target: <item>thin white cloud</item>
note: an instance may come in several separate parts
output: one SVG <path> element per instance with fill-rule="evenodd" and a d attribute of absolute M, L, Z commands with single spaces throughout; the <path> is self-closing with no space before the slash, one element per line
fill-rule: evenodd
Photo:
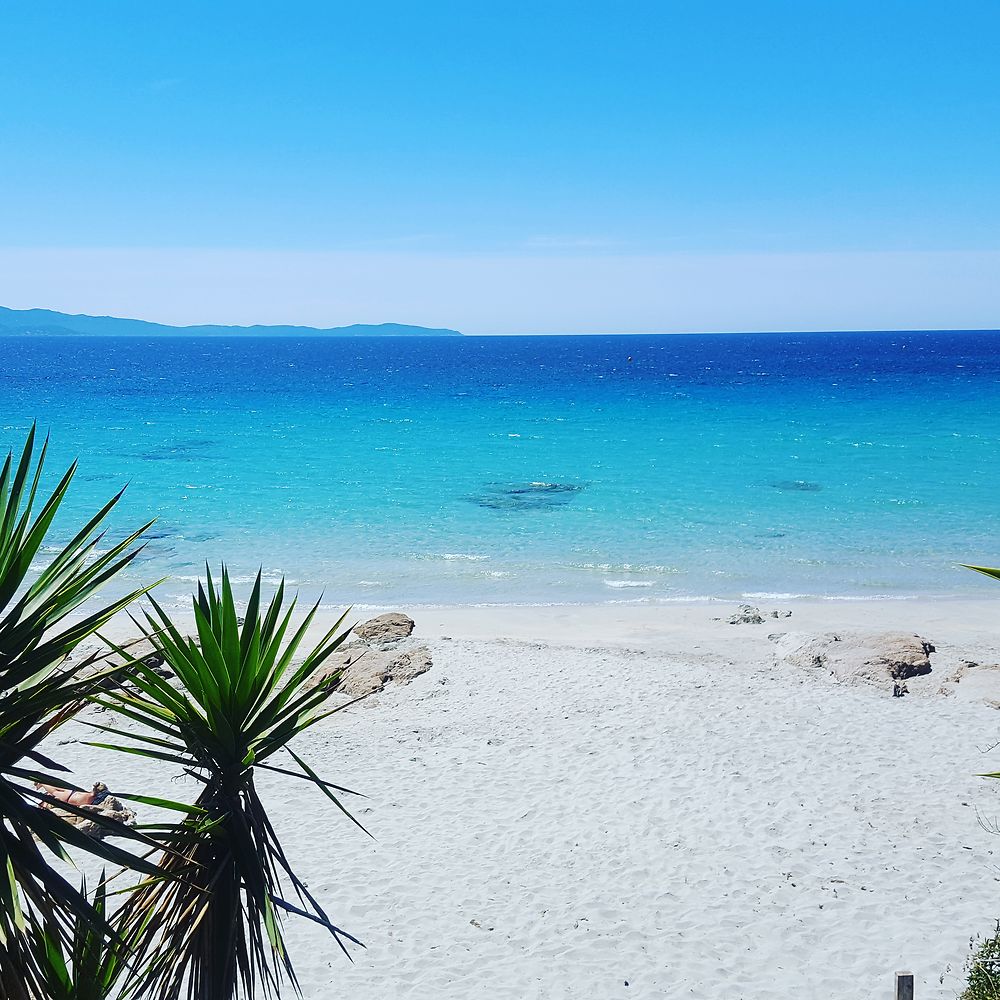
<path fill-rule="evenodd" d="M 394 321 L 455 328 L 467 333 L 634 332 L 937 328 L 989 328 L 1000 325 L 1000 252 L 919 252 L 764 254 L 567 254 L 549 253 L 450 255 L 426 252 L 306 252 L 157 249 L 0 249 L 0 304 L 18 308 L 45 307 L 66 311 L 138 317 L 172 323 L 293 323 L 325 326 L 359 322 Z"/>

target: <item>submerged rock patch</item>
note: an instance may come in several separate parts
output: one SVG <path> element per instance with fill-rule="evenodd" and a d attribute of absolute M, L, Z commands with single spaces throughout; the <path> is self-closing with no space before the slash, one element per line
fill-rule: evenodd
<path fill-rule="evenodd" d="M 139 456 L 145 461 L 194 461 L 197 459 L 190 453 L 196 453 L 216 447 L 217 442 L 210 440 L 195 439 L 173 443 L 163 444 L 144 452 Z"/>
<path fill-rule="evenodd" d="M 782 491 L 795 492 L 818 492 L 823 489 L 822 485 L 815 482 L 799 480 L 782 480 L 771 483 L 772 488 Z"/>
<path fill-rule="evenodd" d="M 487 509 L 506 511 L 520 511 L 547 510 L 563 507 L 585 488 L 583 485 L 567 483 L 531 482 L 508 484 L 491 484 L 480 494 L 468 498 L 470 502 Z"/>

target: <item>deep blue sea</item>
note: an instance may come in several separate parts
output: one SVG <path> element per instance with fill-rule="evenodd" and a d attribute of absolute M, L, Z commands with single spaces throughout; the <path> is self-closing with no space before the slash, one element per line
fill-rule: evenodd
<path fill-rule="evenodd" d="M 115 523 L 120 530 L 156 516 L 151 542 L 131 577 L 146 582 L 166 575 L 159 597 L 169 604 L 187 595 L 204 562 L 225 560 L 243 582 L 261 565 L 271 581 L 285 574 L 304 594 L 334 605 L 671 601 L 703 597 L 765 599 L 768 594 L 849 597 L 984 594 L 990 582 L 956 567 L 962 561 L 1000 564 L 1000 334 L 984 333 L 857 334 L 373 339 L 192 339 L 8 338 L 0 340 L 0 446 L 17 446 L 33 419 L 52 433 L 51 473 L 79 455 L 80 470 L 56 532 L 56 541 L 125 482 L 130 483 Z"/>

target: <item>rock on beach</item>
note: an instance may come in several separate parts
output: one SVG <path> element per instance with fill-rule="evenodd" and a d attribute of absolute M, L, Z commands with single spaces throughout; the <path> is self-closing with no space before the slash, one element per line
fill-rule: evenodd
<path fill-rule="evenodd" d="M 776 662 L 808 669 L 823 669 L 839 681 L 850 684 L 865 683 L 884 685 L 891 681 L 900 681 L 931 673 L 930 654 L 936 651 L 933 644 L 916 634 L 899 632 L 875 633 L 843 632 L 815 635 L 799 632 L 789 632 L 768 636 L 775 646 L 774 651 Z"/>
<path fill-rule="evenodd" d="M 89 819 L 75 812 L 53 806 L 50 811 L 75 826 L 82 832 L 99 841 L 115 834 L 114 827 L 100 820 L 109 820 L 128 828 L 136 827 L 136 814 L 113 795 L 108 795 L 98 804 L 77 806 L 83 811 L 94 815 L 95 819 Z"/>
<path fill-rule="evenodd" d="M 414 620 L 404 613 L 398 612 L 391 612 L 379 616 L 355 627 L 353 631 L 356 636 L 365 641 L 375 643 L 393 642 L 411 636 L 415 626 Z"/>
<path fill-rule="evenodd" d="M 353 634 L 361 638 L 340 647 L 309 681 L 309 686 L 314 687 L 337 673 L 342 674 L 332 690 L 354 698 L 382 691 L 389 683 L 406 684 L 432 667 L 432 657 L 426 645 L 400 649 L 400 643 L 411 635 L 415 624 L 412 618 L 400 612 L 391 612 L 354 627 Z"/>

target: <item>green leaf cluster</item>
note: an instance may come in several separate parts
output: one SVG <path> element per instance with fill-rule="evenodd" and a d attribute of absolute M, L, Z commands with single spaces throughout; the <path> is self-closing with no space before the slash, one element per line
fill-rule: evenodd
<path fill-rule="evenodd" d="M 298 985 L 282 932 L 283 914 L 299 914 L 324 926 L 343 950 L 359 941 L 333 923 L 290 865 L 254 783 L 258 768 L 311 784 L 348 816 L 342 798 L 356 793 L 323 780 L 288 744 L 302 731 L 342 709 L 323 707 L 338 675 L 319 671 L 345 638 L 343 617 L 311 650 L 301 650 L 319 605 L 293 625 L 296 601 L 286 599 L 284 584 L 265 602 L 259 573 L 241 623 L 226 567 L 217 588 L 209 570 L 193 601 L 195 635 L 187 636 L 152 598 L 140 626 L 174 673 L 173 683 L 113 643 L 125 662 L 111 668 L 95 656 L 70 660 L 70 654 L 151 588 L 142 588 L 95 608 L 97 591 L 137 558 L 148 523 L 114 544 L 105 543 L 106 521 L 123 494 L 119 492 L 88 520 L 39 572 L 33 568 L 76 471 L 75 462 L 46 497 L 40 491 L 48 441 L 38 447 L 33 427 L 17 459 L 10 453 L 0 472 L 0 995 L 9 1000 L 103 1000 L 109 998 L 220 1000 L 279 996 L 284 984 Z M 88 703 L 98 703 L 131 723 L 126 742 L 116 724 L 95 726 L 118 737 L 95 745 L 143 756 L 195 777 L 201 790 L 193 804 L 140 794 L 120 796 L 178 813 L 178 820 L 130 829 L 58 799 L 50 789 L 78 791 L 65 766 L 42 753 L 42 743 Z M 92 894 L 69 883 L 52 864 L 55 859 L 68 860 L 71 847 L 137 874 L 112 908 L 104 876 Z M 63 816 L 68 812 L 107 826 L 133 850 L 90 837 Z M 287 751 L 292 768 L 269 763 L 278 751 Z"/>
<path fill-rule="evenodd" d="M 967 985 L 958 1000 L 1000 1000 L 1000 921 L 993 934 L 979 943 L 969 942 L 972 952 L 966 967 Z"/>
<path fill-rule="evenodd" d="M 229 574 L 224 567 L 218 589 L 209 569 L 193 603 L 196 636 L 184 636 L 155 600 L 145 620 L 146 633 L 180 680 L 178 688 L 141 662 L 134 662 L 134 692 L 120 690 L 101 695 L 99 701 L 140 725 L 127 742 L 95 744 L 178 765 L 202 785 L 190 816 L 170 832 L 171 849 L 160 861 L 161 878 L 144 883 L 124 904 L 125 920 L 148 922 L 143 958 L 151 964 L 145 979 L 152 996 L 187 997 L 277 996 L 284 979 L 297 983 L 282 933 L 282 913 L 296 913 L 323 925 L 346 952 L 345 942 L 360 942 L 334 924 L 289 863 L 258 794 L 254 778 L 259 767 L 308 782 L 346 812 L 340 797 L 354 792 L 324 781 L 286 744 L 304 730 L 347 706 L 322 710 L 338 675 L 335 671 L 316 682 L 319 669 L 344 640 L 343 617 L 297 662 L 296 656 L 319 607 L 314 605 L 293 630 L 294 599 L 287 603 L 283 584 L 265 607 L 260 573 L 253 584 L 243 625 L 239 621 Z M 298 769 L 278 768 L 266 762 L 284 748 Z"/>
<path fill-rule="evenodd" d="M 115 864 L 132 864 L 133 855 L 113 845 L 97 842 L 40 805 L 49 797 L 34 786 L 38 783 L 71 789 L 66 768 L 41 753 L 39 745 L 78 711 L 96 682 L 87 659 L 67 667 L 67 656 L 84 640 L 144 592 L 142 588 L 95 610 L 82 610 L 106 582 L 132 562 L 142 549 L 136 543 L 148 525 L 99 553 L 103 523 L 122 495 L 118 493 L 75 534 L 33 580 L 32 568 L 76 471 L 75 462 L 37 509 L 48 440 L 36 450 L 36 431 L 32 427 L 17 462 L 9 453 L 0 471 L 0 873 L 0 994 L 13 1000 L 44 995 L 45 965 L 30 931 L 40 921 L 54 944 L 68 949 L 78 919 L 109 935 L 107 921 L 85 896 L 52 868 L 52 858 L 66 858 L 67 845 L 86 849 Z"/>

